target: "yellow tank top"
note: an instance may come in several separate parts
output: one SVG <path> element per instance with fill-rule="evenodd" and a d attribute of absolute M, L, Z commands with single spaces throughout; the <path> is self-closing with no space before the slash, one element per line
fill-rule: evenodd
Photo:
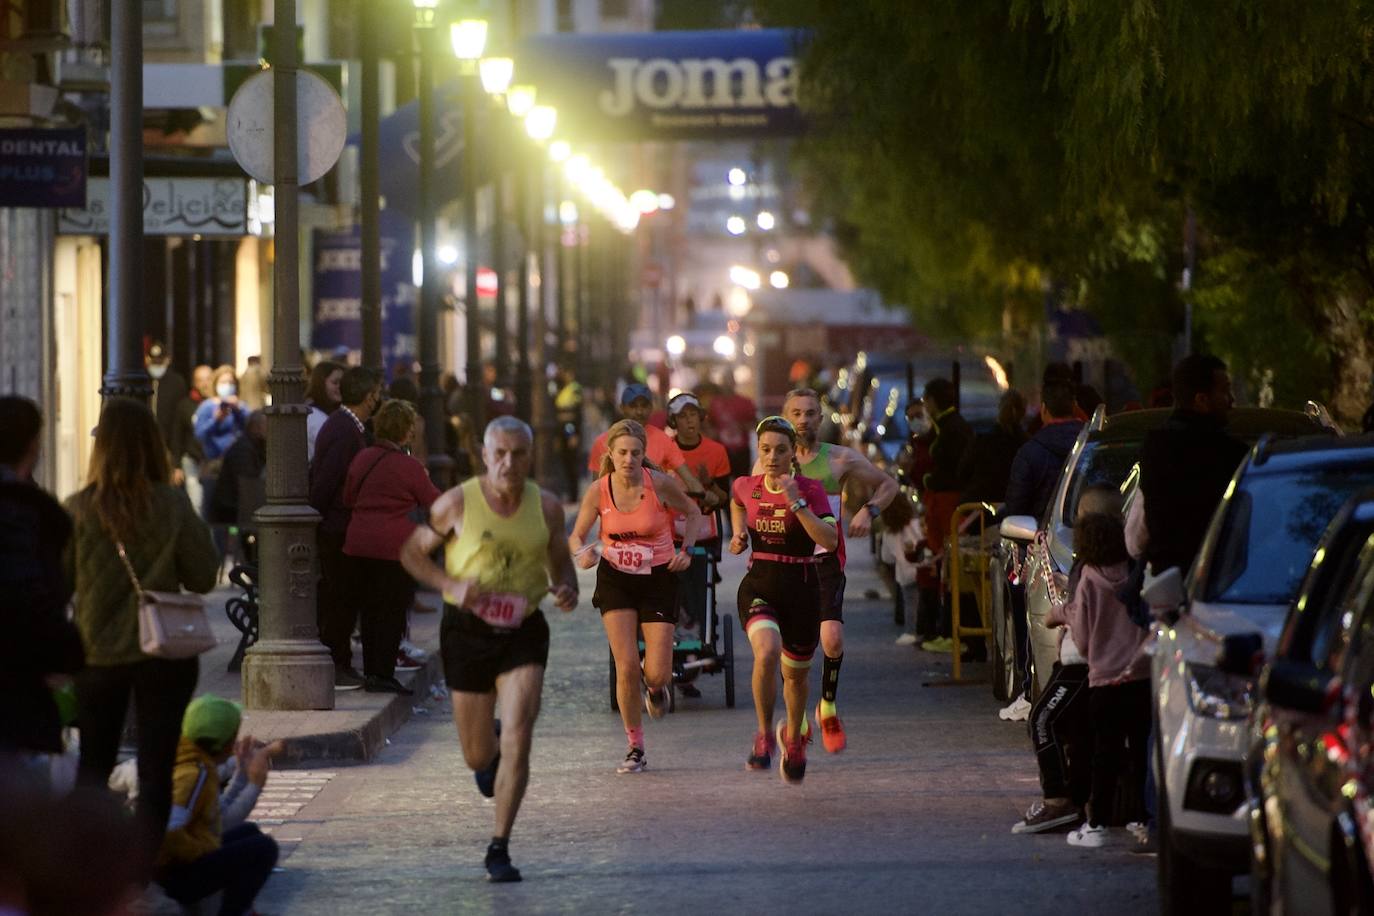
<path fill-rule="evenodd" d="M 475 580 L 481 593 L 513 594 L 527 598 L 526 616 L 537 609 L 538 603 L 549 590 L 546 564 L 549 533 L 542 509 L 541 491 L 536 483 L 527 480 L 517 513 L 507 519 L 491 509 L 482 491 L 479 477 L 475 477 L 462 484 L 463 518 L 458 538 L 448 541 L 445 553 L 446 572 L 453 578 Z"/>

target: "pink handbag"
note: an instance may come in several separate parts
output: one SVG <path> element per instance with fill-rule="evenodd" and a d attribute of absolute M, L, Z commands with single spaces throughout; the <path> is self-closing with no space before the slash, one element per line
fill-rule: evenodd
<path fill-rule="evenodd" d="M 145 654 L 166 659 L 184 659 L 196 656 L 215 646 L 218 642 L 212 631 L 204 600 L 199 595 L 176 592 L 144 591 L 129 561 L 123 543 L 116 541 L 117 550 L 138 596 L 139 647 Z"/>

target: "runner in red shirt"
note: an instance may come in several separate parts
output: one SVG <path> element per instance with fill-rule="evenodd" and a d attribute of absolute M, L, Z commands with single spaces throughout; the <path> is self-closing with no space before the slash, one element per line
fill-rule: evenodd
<path fill-rule="evenodd" d="M 752 546 L 750 565 L 738 591 L 739 615 L 754 654 L 752 686 L 759 727 L 746 765 L 750 769 L 768 769 L 774 747 L 780 748 L 779 769 L 783 781 L 794 784 L 804 779 L 806 760 L 803 726 L 808 698 L 808 675 L 820 635 L 821 592 L 817 546 L 833 552 L 839 544 L 838 527 L 823 487 L 815 480 L 799 476 L 795 460 L 797 433 L 790 423 L 781 417 L 768 417 L 757 426 L 760 474 L 734 480 L 731 508 L 734 532 L 729 550 L 736 555 Z M 772 729 L 779 666 L 782 672 L 786 717 Z"/>
<path fill-rule="evenodd" d="M 647 768 L 639 703 L 641 688 L 645 707 L 652 718 L 660 718 L 668 707 L 677 588 L 676 573 L 688 568 L 701 514 L 672 477 L 650 467 L 645 460 L 646 431 L 640 423 L 626 419 L 613 424 L 607 435 L 608 446 L 599 477 L 584 495 L 569 542 L 570 550 L 581 569 L 597 565 L 597 582 L 592 604 L 600 610 L 616 666 L 618 703 L 629 747 L 618 773 L 638 773 Z M 674 550 L 671 511 L 687 517 L 681 549 Z M 599 565 L 594 543 L 583 542 L 599 518 L 601 553 Z M 642 672 L 638 644 L 641 629 L 645 646 Z"/>
<path fill-rule="evenodd" d="M 722 390 L 710 400 L 708 414 L 709 424 L 729 455 L 732 472 L 736 477 L 747 476 L 751 469 L 750 443 L 749 439 L 757 418 L 757 407 L 751 399 L 739 394 L 727 383 Z"/>

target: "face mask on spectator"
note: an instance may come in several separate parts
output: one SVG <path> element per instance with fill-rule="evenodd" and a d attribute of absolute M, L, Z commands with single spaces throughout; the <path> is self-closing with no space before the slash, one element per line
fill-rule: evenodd
<path fill-rule="evenodd" d="M 155 380 L 161 380 L 165 375 L 169 366 L 165 364 L 148 364 L 147 371 L 150 377 Z"/>
<path fill-rule="evenodd" d="M 232 397 L 236 395 L 236 384 L 229 382 L 223 382 L 216 385 L 216 395 L 223 399 Z"/>

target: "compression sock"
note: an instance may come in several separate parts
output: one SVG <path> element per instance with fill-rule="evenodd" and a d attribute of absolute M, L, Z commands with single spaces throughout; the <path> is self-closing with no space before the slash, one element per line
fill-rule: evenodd
<path fill-rule="evenodd" d="M 644 735 L 642 726 L 638 727 L 625 729 L 628 742 L 631 747 L 644 748 Z"/>
<path fill-rule="evenodd" d="M 834 715 L 840 668 L 843 660 L 843 654 L 836 657 L 825 655 L 823 659 L 822 680 L 821 709 L 824 715 Z"/>
<path fill-rule="evenodd" d="M 489 851 L 504 851 L 508 849 L 509 838 L 492 836 L 489 846 Z"/>

